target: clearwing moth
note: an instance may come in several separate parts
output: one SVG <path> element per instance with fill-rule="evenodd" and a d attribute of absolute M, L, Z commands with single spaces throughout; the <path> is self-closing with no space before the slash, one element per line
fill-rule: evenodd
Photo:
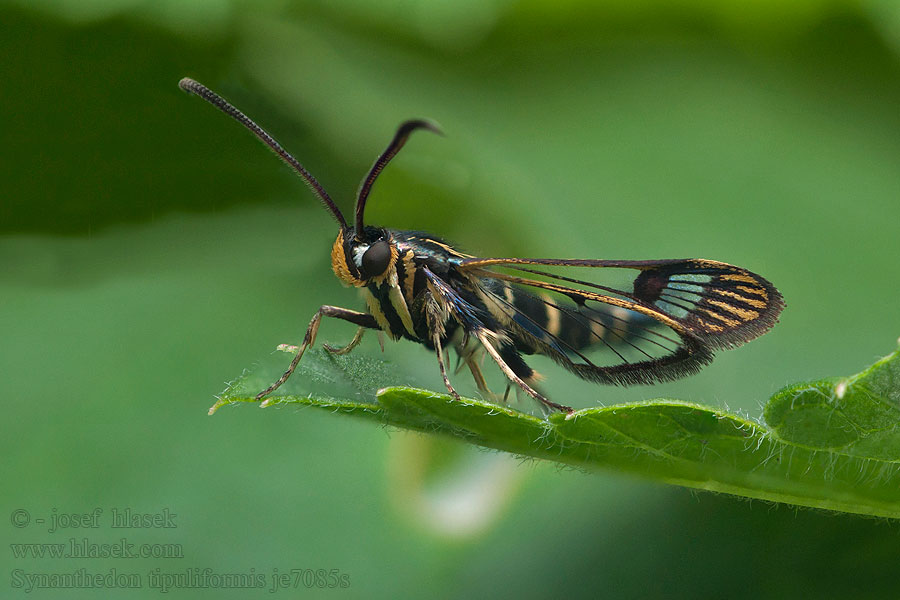
<path fill-rule="evenodd" d="M 488 388 L 481 370 L 481 359 L 487 354 L 508 379 L 507 395 L 512 383 L 549 409 L 571 413 L 574 409 L 551 401 L 537 389 L 538 374 L 523 360 L 523 355 L 544 354 L 582 379 L 608 384 L 649 384 L 677 379 L 694 373 L 712 360 L 714 351 L 736 347 L 767 332 L 775 324 L 785 304 L 781 295 L 769 281 L 743 268 L 712 260 L 690 259 L 644 261 L 576 259 L 479 258 L 460 252 L 439 238 L 421 232 L 390 229 L 364 224 L 366 201 L 379 174 L 417 129 L 441 133 L 433 122 L 419 119 L 402 122 L 385 151 L 379 156 L 363 180 L 357 193 L 354 220 L 350 224 L 319 182 L 271 136 L 226 100 L 196 81 L 185 77 L 178 85 L 187 92 L 198 95 L 243 125 L 288 164 L 305 182 L 340 226 L 331 254 L 332 269 L 342 283 L 361 289 L 368 309 L 364 312 L 328 305 L 321 306 L 311 320 L 301 345 L 284 375 L 256 396 L 261 400 L 281 386 L 292 374 L 307 348 L 314 344 L 322 316 L 345 320 L 359 326 L 351 342 L 342 348 L 324 347 L 337 355 L 352 351 L 368 328 L 383 332 L 392 339 L 410 339 L 434 351 L 446 387 L 453 398 L 460 399 L 449 378 L 443 349 L 452 346 L 471 373 L 480 392 L 489 398 L 497 398 Z M 628 272 L 631 290 L 589 281 L 591 272 Z"/>

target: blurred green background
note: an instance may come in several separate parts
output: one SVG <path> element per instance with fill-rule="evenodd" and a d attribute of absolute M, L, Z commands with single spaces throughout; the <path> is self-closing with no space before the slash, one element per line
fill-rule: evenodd
<path fill-rule="evenodd" d="M 526 0 L 260 1 L 8 0 L 1 3 L 0 149 L 0 368 L 7 383 L 1 447 L 4 515 L 25 508 L 33 519 L 26 527 L 2 526 L 9 543 L 88 541 L 181 544 L 183 559 L 37 559 L 4 554 L 4 598 L 25 596 L 13 573 L 139 572 L 143 588 L 117 592 L 116 597 L 156 596 L 147 574 L 191 571 L 265 575 L 265 589 L 175 589 L 171 597 L 249 598 L 266 595 L 273 570 L 334 569 L 349 578 L 347 589 L 282 589 L 276 594 L 367 598 L 432 597 L 783 598 L 896 598 L 900 534 L 894 523 L 700 494 L 608 473 L 588 474 L 492 454 L 311 410 L 228 408 L 209 419 L 205 411 L 228 380 L 267 357 L 278 342 L 297 342 L 318 305 L 361 306 L 354 291 L 340 287 L 328 264 L 335 224 L 291 172 L 233 122 L 176 87 L 188 75 L 216 89 L 272 131 L 348 210 L 359 180 L 402 119 L 419 116 L 438 120 L 448 136 L 416 135 L 381 178 L 369 204 L 369 221 L 441 234 L 473 254 L 644 259 L 706 257 L 743 265 L 774 281 L 789 304 L 773 333 L 720 357 L 701 374 L 679 383 L 627 390 L 590 385 L 539 361 L 553 399 L 580 407 L 668 396 L 720 406 L 757 418 L 768 395 L 790 382 L 854 373 L 895 348 L 900 326 L 895 300 L 900 276 L 900 6 L 888 0 L 721 3 L 708 0 L 609 2 Z M 432 356 L 418 346 L 388 343 L 383 357 L 403 382 L 443 389 Z M 177 528 L 120 530 L 108 526 L 112 508 L 177 513 Z M 34 519 L 104 508 L 100 528 L 49 532 Z M 104 589 L 36 590 L 29 597 L 106 598 Z M 319 340 L 345 343 L 353 328 L 328 321 Z M 374 335 L 357 351 L 380 356 Z M 458 376 L 459 389 L 472 394 L 468 375 Z"/>

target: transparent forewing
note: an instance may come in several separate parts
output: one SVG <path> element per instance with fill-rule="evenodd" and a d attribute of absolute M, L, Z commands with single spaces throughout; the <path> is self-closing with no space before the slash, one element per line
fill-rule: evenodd
<path fill-rule="evenodd" d="M 700 260 L 650 261 L 572 261 L 540 259 L 470 259 L 461 263 L 463 270 L 479 278 L 482 298 L 489 310 L 516 334 L 517 342 L 524 350 L 546 354 L 584 378 L 610 383 L 628 384 L 672 380 L 695 372 L 712 359 L 713 349 L 733 347 L 761 335 L 773 325 L 783 305 L 780 294 L 767 281 L 743 269 L 722 263 Z"/>

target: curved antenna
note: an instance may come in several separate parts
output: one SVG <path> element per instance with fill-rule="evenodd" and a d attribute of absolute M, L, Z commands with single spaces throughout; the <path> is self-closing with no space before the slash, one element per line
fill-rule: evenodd
<path fill-rule="evenodd" d="M 363 218 L 366 201 L 376 179 L 384 168 L 403 146 L 414 130 L 421 129 L 426 129 L 440 135 L 444 135 L 436 124 L 427 120 L 417 119 L 403 122 L 399 127 L 393 139 L 386 149 L 378 158 L 361 184 L 357 195 L 356 210 L 356 238 L 360 240 L 364 227 Z"/>
<path fill-rule="evenodd" d="M 188 78 L 183 78 L 179 83 L 179 87 L 186 92 L 195 94 L 202 98 L 243 125 L 271 149 L 286 163 L 294 169 L 331 213 L 343 229 L 347 229 L 348 225 L 344 217 L 328 194 L 315 178 L 270 135 L 239 110 L 217 94 L 195 80 Z"/>

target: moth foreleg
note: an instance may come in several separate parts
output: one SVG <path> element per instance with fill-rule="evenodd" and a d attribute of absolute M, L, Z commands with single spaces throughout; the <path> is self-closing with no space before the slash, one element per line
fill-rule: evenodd
<path fill-rule="evenodd" d="M 255 397 L 260 400 L 274 391 L 287 381 L 296 368 L 306 349 L 314 343 L 322 316 L 326 316 L 341 319 L 358 325 L 361 329 L 366 328 L 379 329 L 377 322 L 372 315 L 335 306 L 322 305 L 314 315 L 309 324 L 304 339 L 290 365 L 283 375 L 274 383 Z M 349 345 L 354 345 L 359 342 L 355 336 Z M 265 407 L 269 405 L 269 400 L 265 400 L 260 406 Z M 357 334 L 361 339 L 361 335 L 358 330 Z"/>

